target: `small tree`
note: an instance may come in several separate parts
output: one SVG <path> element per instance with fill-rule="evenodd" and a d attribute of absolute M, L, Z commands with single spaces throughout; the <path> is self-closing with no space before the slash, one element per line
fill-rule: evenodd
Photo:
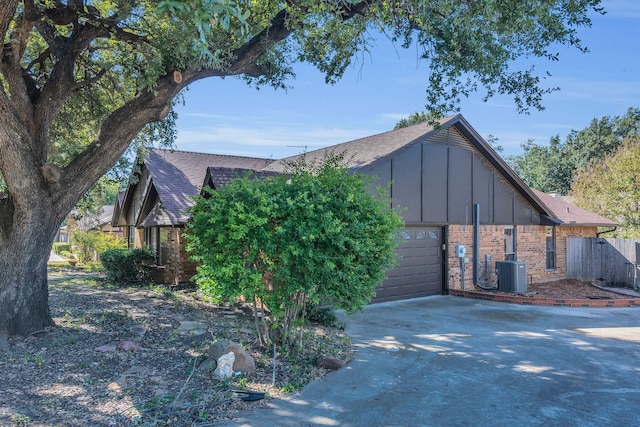
<path fill-rule="evenodd" d="M 86 231 L 80 230 L 75 230 L 71 235 L 70 240 L 73 248 L 73 252 L 78 256 L 78 261 L 85 263 L 97 260 L 100 253 L 111 249 L 121 249 L 126 248 L 126 242 L 121 238 L 110 233 L 105 233 L 101 231 L 91 230 Z"/>
<path fill-rule="evenodd" d="M 253 302 L 258 336 L 263 343 L 270 341 L 292 345 L 292 331 L 307 300 L 317 302 L 324 298 L 332 301 L 336 307 L 352 312 L 362 308 L 373 298 L 375 287 L 382 282 L 386 269 L 394 265 L 395 234 L 402 225 L 402 219 L 389 208 L 389 202 L 368 192 L 369 180 L 359 174 L 353 174 L 344 166 L 341 157 L 332 157 L 317 165 L 308 165 L 302 162 L 290 166 L 286 176 L 257 180 L 247 177 L 235 180 L 217 191 L 209 191 L 208 196 L 199 198 L 192 210 L 187 236 L 187 247 L 193 261 L 200 263 L 195 281 L 205 293 L 218 302 L 242 296 Z M 258 305 L 266 306 L 270 316 L 259 316 Z"/>

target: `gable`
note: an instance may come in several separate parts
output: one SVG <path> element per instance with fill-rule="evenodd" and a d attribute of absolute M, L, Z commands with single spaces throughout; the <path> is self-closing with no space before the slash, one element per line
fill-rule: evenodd
<path fill-rule="evenodd" d="M 366 168 L 366 173 L 377 176 L 379 185 L 391 182 L 390 192 L 393 206 L 400 208 L 406 223 L 437 224 L 473 224 L 473 205 L 480 204 L 481 224 L 540 224 L 542 213 L 546 213 L 541 207 L 531 203 L 511 181 L 512 177 L 505 176 L 468 138 L 456 125 L 438 131 L 426 138 L 417 141 Z"/>

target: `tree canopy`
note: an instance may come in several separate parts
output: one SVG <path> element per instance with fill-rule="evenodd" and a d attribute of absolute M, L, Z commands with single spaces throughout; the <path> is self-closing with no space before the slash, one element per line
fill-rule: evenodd
<path fill-rule="evenodd" d="M 571 189 L 571 195 L 579 206 L 597 213 L 618 222 L 621 226 L 615 233 L 615 237 L 636 238 L 640 237 L 640 134 L 625 139 L 619 147 L 611 154 L 601 159 L 596 159 L 587 166 L 576 173 Z"/>
<path fill-rule="evenodd" d="M 9 335 L 28 334 L 51 324 L 47 300 L 46 260 L 58 225 L 86 191 L 115 164 L 136 137 L 171 138 L 172 102 L 184 87 L 203 78 L 237 76 L 256 86 L 288 87 L 297 61 L 305 61 L 319 68 L 329 84 L 338 80 L 357 54 L 371 50 L 371 40 L 382 31 L 404 47 L 416 46 L 428 69 L 426 102 L 430 110 L 443 113 L 469 92 L 483 89 L 486 95 L 505 94 L 513 97 L 517 109 L 542 108 L 542 96 L 555 88 L 545 86 L 544 71 L 524 66 L 515 59 L 545 58 L 555 61 L 559 45 L 585 49 L 577 35 L 580 27 L 590 26 L 590 12 L 601 12 L 599 0 L 525 0 L 483 1 L 446 0 L 432 1 L 415 0 L 399 1 L 365 0 L 330 2 L 315 0 L 282 1 L 206 0 L 3 0 L 0 10 L 0 128 L 0 177 L 4 181 L 0 202 L 0 346 Z M 224 108 L 224 100 L 212 108 Z"/>
<path fill-rule="evenodd" d="M 567 194 L 571 188 L 574 174 L 589 166 L 590 162 L 604 158 L 614 152 L 622 143 L 625 138 L 640 135 L 640 108 L 629 108 L 623 116 L 608 116 L 598 119 L 593 119 L 587 128 L 580 130 L 572 130 L 563 143 L 558 135 L 551 138 L 548 144 L 539 144 L 529 141 L 521 146 L 524 151 L 521 155 L 511 156 L 507 160 L 510 165 L 528 185 L 541 191 Z"/>

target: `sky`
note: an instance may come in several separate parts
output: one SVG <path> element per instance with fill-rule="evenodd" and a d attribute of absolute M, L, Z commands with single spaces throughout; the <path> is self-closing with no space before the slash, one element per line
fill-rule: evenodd
<path fill-rule="evenodd" d="M 391 130 L 397 122 L 415 112 L 423 111 L 426 103 L 427 63 L 418 61 L 416 51 L 406 51 L 383 37 L 367 56 L 360 56 L 336 85 L 327 85 L 321 73 L 306 64 L 295 64 L 296 78 L 288 83 L 293 87 L 286 91 L 265 87 L 258 90 L 237 78 L 209 79 L 191 85 L 177 111 L 179 115 L 176 149 L 180 150 L 277 159 Z M 594 118 L 623 115 L 631 107 L 640 107 L 640 0 L 604 0 L 605 16 L 594 14 L 592 27 L 579 29 L 579 37 L 590 50 L 585 54 L 574 48 L 558 47 L 560 60 L 552 63 L 547 61 L 535 62 L 537 69 L 551 72 L 544 85 L 562 89 L 543 98 L 544 111 L 532 109 L 528 115 L 519 114 L 512 99 L 507 97 L 494 97 L 483 103 L 481 93 L 461 102 L 459 111 L 482 137 L 496 136 L 505 156 L 521 154 L 521 145 L 531 139 L 538 144 L 546 144 L 552 136 L 559 135 L 562 141 L 570 131 L 587 128 Z"/>

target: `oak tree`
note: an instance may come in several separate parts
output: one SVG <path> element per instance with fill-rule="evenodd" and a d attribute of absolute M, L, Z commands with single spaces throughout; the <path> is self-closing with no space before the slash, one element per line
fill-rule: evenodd
<path fill-rule="evenodd" d="M 417 46 L 429 71 L 425 82 L 428 109 L 444 112 L 470 92 L 484 88 L 487 95 L 511 94 L 518 109 L 539 108 L 544 94 L 555 89 L 544 86 L 544 71 L 524 66 L 515 59 L 538 57 L 556 60 L 558 44 L 584 49 L 577 35 L 578 28 L 590 25 L 589 13 L 600 11 L 600 0 L 514 0 L 492 1 L 438 0 L 350 0 L 331 2 L 316 0 L 275 1 L 214 0 L 2 0 L 0 7 L 0 151 L 1 194 L 0 199 L 0 343 L 6 347 L 9 336 L 29 334 L 52 325 L 48 304 L 46 262 L 57 227 L 83 194 L 118 161 L 137 134 L 148 124 L 160 122 L 171 113 L 171 101 L 190 83 L 206 78 L 240 76 L 252 84 L 284 87 L 294 75 L 294 63 L 305 60 L 323 72 L 328 83 L 338 81 L 356 54 L 369 50 L 379 30 L 406 47 Z"/>

